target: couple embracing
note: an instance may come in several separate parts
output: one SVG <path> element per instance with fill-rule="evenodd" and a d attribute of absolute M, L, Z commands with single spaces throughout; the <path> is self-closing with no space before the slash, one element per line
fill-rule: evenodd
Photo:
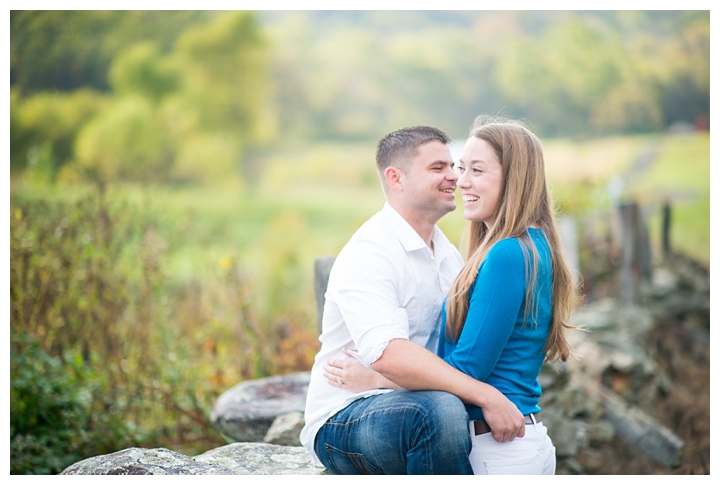
<path fill-rule="evenodd" d="M 418 126 L 400 129 L 385 136 L 377 145 L 376 164 L 386 202 L 384 208 L 363 224 L 338 255 L 329 277 L 320 339 L 321 347 L 312 370 L 301 440 L 316 463 L 337 474 L 555 474 L 555 449 L 542 421 L 538 401 L 542 391 L 537 379 L 544 360 L 567 360 L 572 352 L 566 334 L 577 299 L 571 275 L 562 251 L 550 193 L 546 184 L 542 147 L 536 136 L 517 122 L 477 118 L 457 164 L 451 158 L 448 135 L 433 127 Z M 469 221 L 465 259 L 435 224 L 455 207 L 455 189 L 462 193 L 464 217 Z"/>

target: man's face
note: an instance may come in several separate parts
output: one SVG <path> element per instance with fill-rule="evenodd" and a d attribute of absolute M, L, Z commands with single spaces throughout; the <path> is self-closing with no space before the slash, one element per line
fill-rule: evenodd
<path fill-rule="evenodd" d="M 419 216 L 439 219 L 456 208 L 455 197 L 455 189 L 458 178 L 453 169 L 453 162 L 448 145 L 439 141 L 432 141 L 419 146 L 417 155 L 413 160 L 405 173 L 405 181 L 402 186 L 406 203 L 416 211 Z"/>

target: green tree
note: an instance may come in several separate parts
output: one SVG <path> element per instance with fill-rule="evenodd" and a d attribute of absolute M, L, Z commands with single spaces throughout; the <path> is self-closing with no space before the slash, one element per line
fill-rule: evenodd
<path fill-rule="evenodd" d="M 143 42 L 130 46 L 116 58 L 110 69 L 110 79 L 115 95 L 113 102 L 83 129 L 76 146 L 77 164 L 82 173 L 103 183 L 115 180 L 149 181 L 216 182 L 236 176 L 240 168 L 246 177 L 252 170 L 246 150 L 269 140 L 273 132 L 266 67 L 267 57 L 265 42 L 252 12 L 232 12 L 220 15 L 207 25 L 192 28 L 183 33 L 174 51 L 164 55 L 157 43 Z"/>
<path fill-rule="evenodd" d="M 106 92 L 110 90 L 108 71 L 115 57 L 129 45 L 145 41 L 155 41 L 162 53 L 170 52 L 180 34 L 190 26 L 205 22 L 214 16 L 216 12 L 151 10 L 143 11 L 106 10 L 90 11 L 42 10 L 10 11 L 10 82 L 24 94 L 47 90 L 69 91 L 84 87 Z"/>
<path fill-rule="evenodd" d="M 298 137 L 375 139 L 380 134 L 404 124 L 424 122 L 439 125 L 455 135 L 464 132 L 475 115 L 486 112 L 527 119 L 542 135 L 592 135 L 612 133 L 656 131 L 681 116 L 687 119 L 709 110 L 709 89 L 703 87 L 709 63 L 705 31 L 709 32 L 708 12 L 616 11 L 465 12 L 442 17 L 430 12 L 291 12 L 263 14 L 274 49 L 273 73 L 277 83 L 276 99 L 282 113 L 282 131 Z"/>
<path fill-rule="evenodd" d="M 178 41 L 177 50 L 183 74 L 183 93 L 200 115 L 200 124 L 208 130 L 230 131 L 247 138 L 260 135 L 265 127 L 260 123 L 269 93 L 267 73 L 268 56 L 266 41 L 253 13 L 240 11 L 228 13 L 209 24 L 188 29 Z"/>
<path fill-rule="evenodd" d="M 162 181 L 173 163 L 173 148 L 168 142 L 163 121 L 152 103 L 145 98 L 138 96 L 124 96 L 115 100 L 99 115 L 83 127 L 78 137 L 76 148 L 76 160 L 78 168 L 84 175 L 102 184 L 120 180 L 145 182 Z"/>
<path fill-rule="evenodd" d="M 709 18 L 703 17 L 690 22 L 682 32 L 680 36 L 675 36 L 672 41 L 665 44 L 660 55 L 667 65 L 658 75 L 663 79 L 661 86 L 661 96 L 665 125 L 677 121 L 693 122 L 700 116 L 706 116 L 709 122 L 710 88 L 710 27 Z"/>
<path fill-rule="evenodd" d="M 156 43 L 148 41 L 133 45 L 121 54 L 113 63 L 109 72 L 110 83 L 115 93 L 120 96 L 135 94 L 145 97 L 153 102 L 157 102 L 164 96 L 177 90 L 180 82 L 178 69 L 171 58 L 162 56 Z"/>
<path fill-rule="evenodd" d="M 11 89 L 10 104 L 10 169 L 15 171 L 27 168 L 28 164 L 32 164 L 36 153 L 43 147 L 48 156 L 46 165 L 49 180 L 53 180 L 60 169 L 73 159 L 75 139 L 83 126 L 107 105 L 107 97 L 97 92 L 86 89 L 79 90 L 71 93 L 49 92 L 39 93 L 24 99 L 16 89 Z"/>
<path fill-rule="evenodd" d="M 268 74 L 268 59 L 267 42 L 252 12 L 239 11 L 227 13 L 209 24 L 188 29 L 179 40 L 177 46 L 178 63 L 182 74 L 182 85 L 179 95 L 179 102 L 196 116 L 199 130 L 196 135 L 206 140 L 209 134 L 215 144 L 220 140 L 226 147 L 222 151 L 234 151 L 235 163 L 245 177 L 254 172 L 247 157 L 243 157 L 243 152 L 268 142 L 275 135 L 275 113 L 270 103 L 271 89 Z"/>

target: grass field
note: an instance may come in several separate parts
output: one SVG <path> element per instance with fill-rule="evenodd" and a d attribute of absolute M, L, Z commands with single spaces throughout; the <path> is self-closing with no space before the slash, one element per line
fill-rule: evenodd
<path fill-rule="evenodd" d="M 682 252 L 706 264 L 710 261 L 710 137 L 708 133 L 693 135 L 678 135 L 666 137 L 659 141 L 657 158 L 648 170 L 632 178 L 628 186 L 628 192 L 643 204 L 649 207 L 656 207 L 665 202 L 670 203 L 672 208 L 671 245 L 674 249 Z M 656 210 L 649 219 L 651 233 L 658 235 L 660 231 L 660 214 Z"/>
<path fill-rule="evenodd" d="M 709 133 L 699 133 L 690 135 L 653 134 L 580 141 L 575 140 L 553 139 L 544 142 L 547 175 L 560 209 L 566 214 L 582 217 L 591 211 L 608 211 L 613 203 L 633 198 L 647 208 L 652 234 L 659 232 L 658 206 L 667 200 L 673 205 L 674 215 L 673 247 L 703 262 L 709 262 L 709 194 L 710 166 Z M 321 147 L 303 147 L 297 150 L 304 155 L 298 158 L 291 152 L 278 152 L 269 162 L 260 187 L 259 193 L 277 193 L 279 198 L 315 207 L 322 212 L 338 210 L 337 217 L 346 214 L 348 221 L 357 218 L 346 227 L 354 227 L 380 207 L 383 201 L 373 166 L 373 147 L 363 144 L 347 146 L 326 144 Z M 453 242 L 458 242 L 465 223 L 459 210 L 441 219 L 439 224 Z M 638 173 L 633 172 L 634 162 L 647 153 L 655 153 L 654 162 Z M 340 235 L 337 231 L 331 231 L 325 235 L 331 240 Z M 456 155 L 461 148 L 461 141 L 452 151 Z M 348 239 L 350 232 L 338 240 Z M 343 225 L 333 227 L 343 230 Z"/>
<path fill-rule="evenodd" d="M 362 222 L 382 207 L 384 201 L 373 166 L 374 148 L 371 144 L 324 144 L 313 146 L 296 146 L 275 152 L 267 160 L 261 178 L 252 190 L 230 183 L 223 186 L 190 188 L 119 186 L 110 189 L 109 197 L 123 199 L 154 214 L 158 233 L 168 244 L 165 269 L 171 281 L 180 282 L 201 279 L 224 261 L 232 260 L 244 268 L 262 306 L 267 286 L 263 276 L 269 267 L 279 271 L 279 254 L 290 258 L 296 266 L 302 296 L 297 300 L 308 302 L 304 312 L 312 312 L 312 268 L 314 258 L 326 254 L 336 254 Z M 657 150 L 656 160 L 645 171 L 626 180 L 622 197 L 633 197 L 648 208 L 651 233 L 656 245 L 659 240 L 659 203 L 668 200 L 673 204 L 673 247 L 705 263 L 709 262 L 709 134 L 688 136 L 652 135 L 583 141 L 551 140 L 545 142 L 547 172 L 563 212 L 578 216 L 584 211 L 608 209 L 612 200 L 607 181 L 627 172 L 639 156 L 649 150 Z M 51 200 L 69 200 L 78 197 L 85 189 L 60 187 L 38 189 L 14 187 L 30 196 Z M 458 243 L 465 225 L 461 212 L 456 210 L 438 223 L 453 242 Z"/>

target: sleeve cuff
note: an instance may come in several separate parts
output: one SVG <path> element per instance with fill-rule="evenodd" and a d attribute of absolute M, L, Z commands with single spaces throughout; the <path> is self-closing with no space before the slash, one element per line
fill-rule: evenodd
<path fill-rule="evenodd" d="M 358 352 L 353 352 L 354 357 L 358 360 L 365 366 L 372 369 L 371 364 L 380 358 L 385 349 L 391 340 L 396 339 L 400 339 L 409 340 L 409 332 L 407 311 L 403 308 L 398 308 L 394 314 L 392 319 L 388 322 L 384 329 L 385 331 L 379 337 L 373 345 Z"/>

